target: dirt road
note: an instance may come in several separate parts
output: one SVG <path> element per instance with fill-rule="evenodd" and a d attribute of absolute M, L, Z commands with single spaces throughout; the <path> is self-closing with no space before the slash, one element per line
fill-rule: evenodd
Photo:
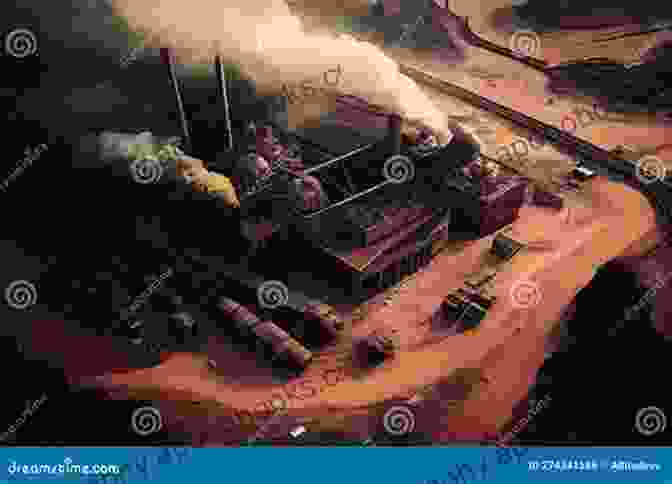
<path fill-rule="evenodd" d="M 174 354 L 159 367 L 125 374 L 108 374 L 87 382 L 108 387 L 120 399 L 128 394 L 154 400 L 168 427 L 188 429 L 198 444 L 213 445 L 237 441 L 259 433 L 261 417 L 268 414 L 266 402 L 283 398 L 289 408 L 263 428 L 261 439 L 287 435 L 290 429 L 301 423 L 311 432 L 336 431 L 346 438 L 363 439 L 380 429 L 382 414 L 392 403 L 405 401 L 430 384 L 434 390 L 411 403 L 416 431 L 438 440 L 475 440 L 497 433 L 511 418 L 513 406 L 523 399 L 544 356 L 545 344 L 553 326 L 578 290 L 589 283 L 596 267 L 614 258 L 641 254 L 655 242 L 657 234 L 653 210 L 641 195 L 623 186 L 600 179 L 589 184 L 582 195 L 573 198 L 561 212 L 526 206 L 512 229 L 515 236 L 538 247 L 519 254 L 510 268 L 499 275 L 494 289 L 499 300 L 475 334 L 457 335 L 427 322 L 447 293 L 462 285 L 462 279 L 478 268 L 492 238 L 474 241 L 457 253 L 446 250 L 386 301 L 372 303 L 352 326 L 352 337 L 362 336 L 374 329 L 388 326 L 397 330 L 402 349 L 396 358 L 364 374 L 353 365 L 347 342 L 322 353 L 297 383 L 275 380 L 269 371 L 259 368 L 253 356 L 234 351 L 224 342 L 212 340 L 208 355 Z M 473 51 L 464 65 L 440 65 L 426 55 L 395 50 L 393 55 L 510 107 L 560 127 L 576 108 L 579 100 L 554 98 L 550 105 L 541 75 L 493 54 Z M 638 153 L 651 152 L 664 159 L 672 159 L 668 144 L 672 136 L 672 129 L 656 122 L 628 117 L 612 117 L 589 123 L 576 122 L 575 134 L 606 148 L 629 144 Z M 480 137 L 487 155 L 497 157 L 522 134 L 486 114 L 430 90 L 426 90 L 446 114 Z M 543 178 L 554 165 L 556 172 L 566 170 L 572 161 L 549 147 L 513 159 L 526 173 Z M 452 7 L 459 15 L 472 15 L 474 30 L 506 45 L 508 35 L 490 28 L 486 17 L 502 5 L 456 0 Z M 569 46 L 591 55 L 604 55 L 586 45 L 578 47 L 581 35 L 573 36 L 543 38 L 543 57 L 556 61 L 569 53 Z M 510 296 L 522 282 L 533 288 L 536 304 L 522 310 Z M 257 414 L 258 421 L 234 422 L 232 414 Z M 207 369 L 207 357 L 217 361 L 217 370 Z M 483 71 L 496 77 L 484 80 Z M 610 47 L 622 54 L 624 48 Z M 198 407 L 187 402 L 202 402 Z"/>

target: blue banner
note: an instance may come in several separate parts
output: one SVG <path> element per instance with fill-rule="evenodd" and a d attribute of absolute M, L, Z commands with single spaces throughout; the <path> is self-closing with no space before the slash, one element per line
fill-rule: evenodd
<path fill-rule="evenodd" d="M 367 447 L 283 447 L 203 448 L 0 448 L 3 464 L 0 474 L 0 482 L 59 482 L 64 479 L 92 483 L 131 483 L 154 482 L 187 484 L 241 482 L 247 483 L 332 484 L 378 483 L 393 484 L 467 484 L 483 482 L 509 484 L 522 484 L 526 482 L 573 483 L 616 483 L 620 482 L 672 484 L 672 448 L 578 448 L 480 447 Z"/>

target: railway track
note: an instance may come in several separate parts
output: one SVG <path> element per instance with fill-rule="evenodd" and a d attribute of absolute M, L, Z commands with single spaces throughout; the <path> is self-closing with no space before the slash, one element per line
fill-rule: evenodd
<path fill-rule="evenodd" d="M 669 180 L 665 177 L 655 183 L 641 183 L 637 160 L 630 160 L 595 145 L 558 128 L 500 104 L 462 87 L 440 78 L 428 72 L 395 59 L 398 63 L 400 72 L 418 83 L 432 88 L 444 94 L 456 98 L 473 106 L 498 116 L 516 125 L 534 133 L 554 146 L 559 150 L 581 163 L 587 163 L 611 174 L 615 174 L 634 183 L 639 182 L 639 185 L 662 185 L 668 189 L 672 188 Z M 467 18 L 462 18 L 467 42 L 472 45 L 521 63 L 538 72 L 547 73 L 549 66 L 545 61 L 532 57 L 518 54 L 509 49 L 490 42 L 476 35 L 470 28 Z M 363 42 L 369 40 L 360 38 Z"/>
<path fill-rule="evenodd" d="M 535 134 L 538 138 L 543 139 L 578 162 L 611 179 L 626 183 L 644 194 L 654 206 L 666 225 L 672 222 L 672 188 L 669 172 L 661 165 L 662 173 L 657 178 L 649 178 L 646 171 L 639 160 L 629 160 L 613 152 L 608 151 L 549 124 L 507 107 L 427 72 L 407 64 L 399 63 L 400 72 L 422 85 L 427 86 L 506 120 Z"/>
<path fill-rule="evenodd" d="M 544 139 L 563 152 L 580 161 L 592 161 L 601 163 L 625 176 L 636 176 L 636 162 L 623 159 L 607 151 L 551 125 L 509 108 L 461 87 L 416 68 L 405 64 L 400 64 L 400 71 L 415 81 L 488 112 L 496 115 L 518 126 L 533 132 L 539 137 Z"/>

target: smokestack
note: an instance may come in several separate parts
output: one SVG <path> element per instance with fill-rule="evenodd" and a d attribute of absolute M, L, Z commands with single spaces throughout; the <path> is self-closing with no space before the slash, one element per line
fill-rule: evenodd
<path fill-rule="evenodd" d="M 400 154 L 401 148 L 401 134 L 402 118 L 395 114 L 393 114 L 388 116 L 386 143 L 389 150 L 389 155 L 392 156 Z"/>
<path fill-rule="evenodd" d="M 449 136 L 446 116 L 405 72 L 401 72 L 398 63 L 373 44 L 358 40 L 350 35 L 335 36 L 327 32 L 307 32 L 301 18 L 294 14 L 287 0 L 192 0 L 185 2 L 170 0 L 109 0 L 116 14 L 125 18 L 132 29 L 143 33 L 148 39 L 148 45 L 157 43 L 174 49 L 174 53 L 186 63 L 212 63 L 214 53 L 221 55 L 223 61 L 236 63 L 244 75 L 256 82 L 259 93 L 270 95 L 283 85 L 300 85 L 309 79 L 320 79 L 319 85 L 330 91 L 350 94 L 385 107 L 386 111 L 398 113 L 409 122 L 425 125 L 440 137 Z M 222 28 L 222 19 L 226 19 L 226 28 Z"/>
<path fill-rule="evenodd" d="M 178 81 L 175 70 L 174 57 L 170 48 L 161 48 L 160 51 L 161 58 L 168 71 L 169 79 L 175 95 L 178 113 L 180 117 L 181 127 L 184 140 L 183 147 L 187 153 L 192 153 L 193 147 L 191 141 L 190 131 L 181 93 L 179 81 Z"/>
<path fill-rule="evenodd" d="M 227 151 L 233 151 L 234 147 L 233 134 L 231 124 L 231 116 L 229 99 L 228 94 L 228 86 L 223 64 L 221 60 L 221 56 L 217 55 L 215 58 L 215 69 L 217 77 L 218 91 L 223 105 L 224 113 L 224 125 L 225 147 Z"/>

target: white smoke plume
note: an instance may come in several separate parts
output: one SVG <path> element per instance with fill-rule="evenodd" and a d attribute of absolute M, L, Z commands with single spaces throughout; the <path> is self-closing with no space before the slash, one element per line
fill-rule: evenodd
<path fill-rule="evenodd" d="M 179 60 L 186 63 L 209 63 L 217 51 L 225 61 L 238 64 L 242 72 L 254 80 L 261 91 L 279 92 L 283 84 L 296 85 L 308 81 L 313 85 L 364 98 L 370 103 L 398 113 L 411 123 L 425 125 L 446 141 L 451 137 L 446 118 L 412 80 L 400 73 L 397 63 L 372 44 L 355 40 L 350 36 L 310 33 L 304 32 L 300 19 L 295 16 L 283 0 L 111 0 L 116 12 L 126 18 L 132 29 L 146 34 L 148 45 L 172 47 Z M 337 84 L 330 88 L 321 80 L 326 73 L 340 69 L 341 74 Z"/>

